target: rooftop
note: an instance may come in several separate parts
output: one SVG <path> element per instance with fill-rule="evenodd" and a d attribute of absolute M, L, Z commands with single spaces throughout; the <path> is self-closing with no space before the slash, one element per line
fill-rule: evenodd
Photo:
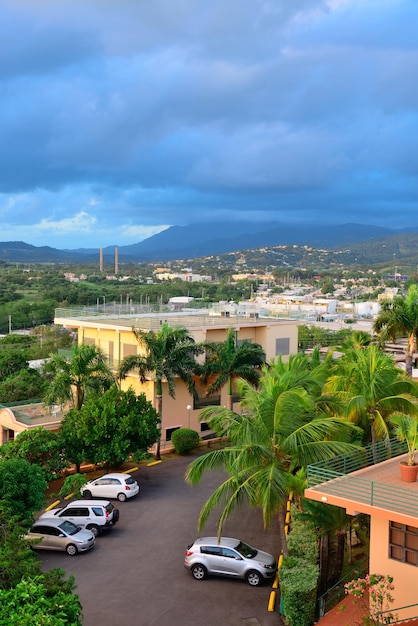
<path fill-rule="evenodd" d="M 412 483 L 403 482 L 400 477 L 399 462 L 407 459 L 405 447 L 396 440 L 375 444 L 374 451 L 371 446 L 350 456 L 344 455 L 328 461 L 311 465 L 308 469 L 308 487 L 305 492 L 305 496 L 312 499 L 345 508 L 348 514 L 355 515 L 359 513 L 372 514 L 378 513 L 380 517 L 401 523 L 416 526 L 418 517 L 418 482 Z"/>

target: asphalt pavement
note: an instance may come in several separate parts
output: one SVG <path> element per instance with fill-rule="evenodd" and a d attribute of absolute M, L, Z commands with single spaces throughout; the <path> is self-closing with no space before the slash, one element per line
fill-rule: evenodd
<path fill-rule="evenodd" d="M 74 575 L 83 608 L 84 626 L 192 626 L 200 625 L 233 626 L 281 626 L 278 601 L 273 612 L 267 610 L 272 589 L 270 581 L 257 588 L 250 587 L 245 581 L 211 577 L 197 582 L 183 565 L 184 552 L 197 536 L 197 520 L 201 507 L 223 478 L 221 472 L 212 472 L 204 476 L 200 485 L 192 487 L 185 483 L 184 476 L 187 465 L 195 457 L 189 456 L 163 460 L 160 464 L 141 467 L 132 473 L 141 485 L 140 495 L 124 503 L 114 502 L 120 511 L 120 520 L 112 530 L 98 537 L 95 548 L 89 552 L 73 557 L 60 553 L 39 551 L 44 570 L 59 567 Z M 247 507 L 237 510 L 225 526 L 223 535 L 239 538 L 256 547 L 279 556 L 279 540 L 276 526 L 264 531 L 261 511 Z M 216 535 L 217 514 L 212 514 L 201 536 Z"/>

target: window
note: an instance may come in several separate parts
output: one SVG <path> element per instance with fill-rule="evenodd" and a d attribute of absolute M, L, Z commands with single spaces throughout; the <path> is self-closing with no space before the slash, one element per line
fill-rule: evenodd
<path fill-rule="evenodd" d="M 169 428 L 166 429 L 166 441 L 171 441 L 172 433 L 176 430 L 180 428 L 180 426 L 177 427 Z"/>
<path fill-rule="evenodd" d="M 418 566 L 418 528 L 390 521 L 389 530 L 389 558 L 416 566 Z"/>
<path fill-rule="evenodd" d="M 225 557 L 234 559 L 238 559 L 239 557 L 237 553 L 233 550 L 229 548 L 222 548 L 222 555 Z"/>
<path fill-rule="evenodd" d="M 98 507 L 92 507 L 92 511 L 94 514 L 94 515 L 99 517 L 104 515 L 102 508 Z"/>
<path fill-rule="evenodd" d="M 138 344 L 122 344 L 122 350 L 123 358 L 130 356 L 137 355 L 137 348 Z"/>
<path fill-rule="evenodd" d="M 279 355 L 289 355 L 290 353 L 290 338 L 276 338 L 276 356 Z"/>
<path fill-rule="evenodd" d="M 200 550 L 202 552 L 201 553 L 210 555 L 215 556 L 221 556 L 221 549 L 220 547 L 210 546 L 202 546 Z"/>

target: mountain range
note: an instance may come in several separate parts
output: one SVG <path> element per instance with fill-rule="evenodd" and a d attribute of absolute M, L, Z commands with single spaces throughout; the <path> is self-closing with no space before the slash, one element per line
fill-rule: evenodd
<path fill-rule="evenodd" d="M 173 226 L 162 232 L 138 243 L 125 246 L 118 246 L 119 263 L 138 262 L 154 262 L 196 258 L 264 247 L 290 245 L 307 246 L 319 249 L 360 248 L 365 261 L 371 262 L 364 253 L 368 249 L 379 252 L 379 262 L 390 261 L 395 254 L 399 262 L 403 256 L 410 256 L 411 252 L 418 249 L 418 227 L 394 229 L 372 225 L 349 223 L 338 225 L 266 223 L 244 222 L 213 222 L 205 224 L 201 223 L 184 226 Z M 9 262 L 44 263 L 99 263 L 99 249 L 90 249 L 60 250 L 47 246 L 38 247 L 22 242 L 1 242 L 0 247 L 0 261 Z M 106 263 L 113 263 L 116 246 L 103 247 L 103 258 Z M 363 242 L 371 242 L 366 247 Z"/>

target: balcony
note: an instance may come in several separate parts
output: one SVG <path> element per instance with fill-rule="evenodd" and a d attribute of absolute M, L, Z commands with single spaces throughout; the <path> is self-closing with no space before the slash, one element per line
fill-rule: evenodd
<path fill-rule="evenodd" d="M 406 483 L 401 480 L 398 465 L 401 460 L 406 460 L 406 445 L 396 440 L 390 440 L 360 449 L 353 454 L 340 456 L 308 466 L 308 487 L 305 492 L 306 497 L 345 508 L 348 514 L 355 515 L 359 513 L 376 514 L 383 518 L 416 526 L 418 518 L 418 482 Z"/>

